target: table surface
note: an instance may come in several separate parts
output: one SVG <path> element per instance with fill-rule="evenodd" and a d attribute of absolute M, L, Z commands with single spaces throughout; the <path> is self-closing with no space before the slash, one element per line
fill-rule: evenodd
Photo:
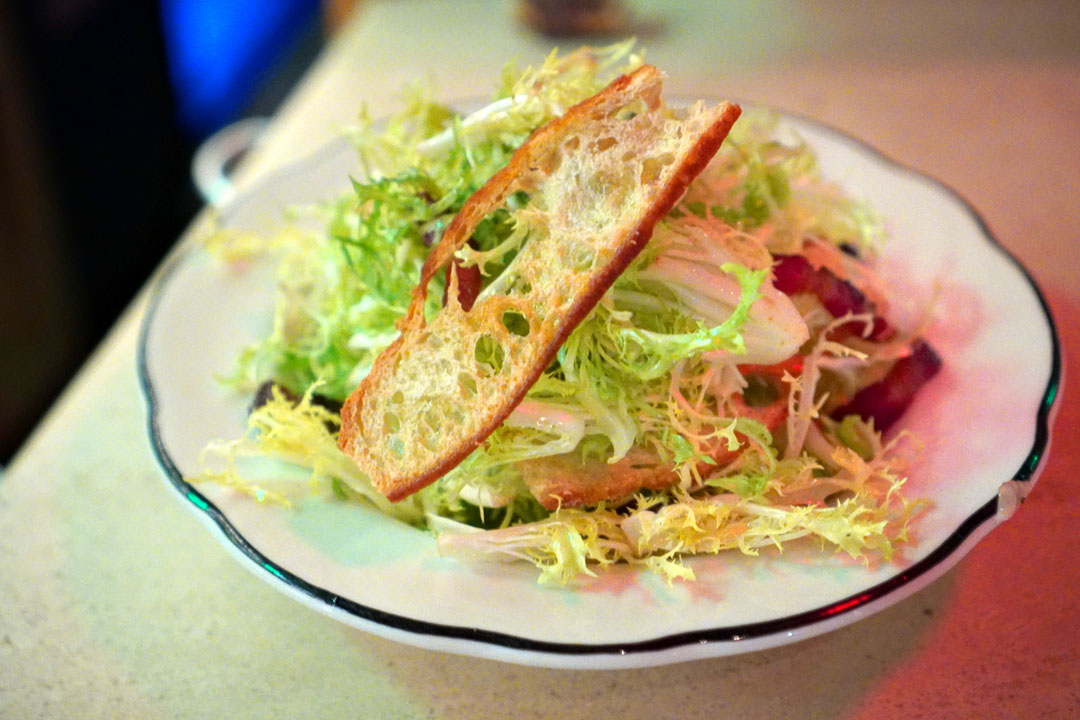
<path fill-rule="evenodd" d="M 301 606 L 245 570 L 168 488 L 146 438 L 146 406 L 135 373 L 135 345 L 147 295 L 142 293 L 61 397 L 0 481 L 0 716 L 109 718 L 310 717 L 449 718 L 495 717 L 812 717 L 817 718 L 1066 717 L 1080 708 L 1080 569 L 1074 553 L 1080 534 L 1075 469 L 1080 461 L 1077 405 L 1068 403 L 1080 377 L 1080 204 L 1077 193 L 1080 162 L 1080 5 L 1070 2 L 746 2 L 629 2 L 647 59 L 669 73 L 669 91 L 753 100 L 830 123 L 951 186 L 978 208 L 997 237 L 1035 275 L 1055 315 L 1065 350 L 1065 400 L 1057 414 L 1050 458 L 1025 506 L 946 575 L 913 597 L 844 629 L 789 646 L 740 656 L 641 670 L 589 672 L 536 669 L 425 651 L 364 634 Z M 433 77 L 443 98 L 483 95 L 507 58 L 536 63 L 553 43 L 518 26 L 509 2 L 403 0 L 365 3 L 342 29 L 275 119 L 265 142 L 244 168 L 243 183 L 311 152 L 353 120 L 362 101 L 378 116 L 399 106 L 399 88 L 419 77 Z"/>

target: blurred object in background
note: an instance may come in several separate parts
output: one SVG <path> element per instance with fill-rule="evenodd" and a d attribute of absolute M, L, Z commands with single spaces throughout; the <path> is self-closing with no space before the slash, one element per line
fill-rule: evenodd
<path fill-rule="evenodd" d="M 628 13 L 620 0 L 519 0 L 518 13 L 522 23 L 537 32 L 553 37 L 596 36 L 616 35 L 627 31 L 629 26 Z"/>
<path fill-rule="evenodd" d="M 326 37 L 318 0 L 164 0 L 159 4 L 105 0 L 26 0 L 0 4 L 0 465 L 6 461 L 83 360 L 143 284 L 202 204 L 189 176 L 194 149 L 209 135 L 244 117 L 271 115 L 318 53 Z M 347 3 L 337 3 L 328 20 L 348 12 Z"/>
<path fill-rule="evenodd" d="M 272 95 L 275 106 L 281 98 L 274 90 L 284 84 L 290 88 L 299 77 L 275 77 L 279 73 L 288 74 L 282 62 L 312 46 L 321 47 L 320 4 L 315 0 L 161 0 L 161 16 L 170 76 L 176 97 L 179 123 L 190 137 L 202 139 L 251 111 L 253 105 L 266 102 L 264 95 Z"/>
<path fill-rule="evenodd" d="M 204 202 L 222 206 L 231 199 L 234 192 L 233 174 L 245 156 L 257 146 L 269 123 L 267 118 L 251 117 L 234 122 L 219 130 L 202 142 L 196 150 L 191 165 L 191 174 L 196 190 Z"/>

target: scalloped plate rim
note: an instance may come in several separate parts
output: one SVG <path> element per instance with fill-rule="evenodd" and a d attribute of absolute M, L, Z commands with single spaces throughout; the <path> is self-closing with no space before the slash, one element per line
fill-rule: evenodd
<path fill-rule="evenodd" d="M 354 627 L 396 641 L 431 649 L 529 665 L 550 667 L 609 669 L 643 667 L 738 653 L 778 646 L 838 629 L 917 592 L 958 563 L 1000 521 L 998 497 L 989 498 L 928 555 L 875 587 L 809 611 L 744 625 L 700 629 L 627 642 L 579 644 L 544 641 L 470 626 L 436 623 L 369 607 L 323 589 L 271 562 L 232 526 L 227 515 L 185 480 L 163 440 L 159 427 L 161 414 L 147 357 L 147 343 L 155 315 L 173 273 L 190 258 L 190 251 L 179 250 L 167 262 L 155 280 L 140 331 L 137 348 L 138 377 L 148 408 L 148 433 L 154 453 L 170 485 L 184 497 L 185 503 L 247 569 L 307 606 Z M 896 161 L 856 137 L 814 119 L 778 110 L 777 115 L 807 124 L 873 157 L 877 161 L 930 185 L 969 214 L 991 251 L 1000 253 L 1025 280 L 1043 312 L 1051 344 L 1050 374 L 1036 418 L 1035 439 L 1026 458 L 1011 479 L 1033 486 L 1044 463 L 1049 444 L 1049 431 L 1061 383 L 1061 345 L 1047 302 L 1027 269 L 995 239 L 979 212 L 956 191 L 934 178 Z M 226 209 L 272 186 L 292 173 L 327 162 L 348 147 L 339 137 L 299 161 L 275 170 L 232 200 Z"/>

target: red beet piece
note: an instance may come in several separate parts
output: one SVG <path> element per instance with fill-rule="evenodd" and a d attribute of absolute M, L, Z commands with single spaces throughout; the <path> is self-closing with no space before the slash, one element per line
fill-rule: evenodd
<path fill-rule="evenodd" d="M 880 431 L 885 431 L 904 413 L 921 387 L 938 373 L 942 365 L 941 358 L 926 341 L 919 339 L 913 343 L 910 354 L 898 360 L 883 379 L 859 391 L 852 400 L 832 413 L 832 417 L 838 420 L 847 415 L 858 415 L 867 420 L 873 419 L 875 428 Z"/>

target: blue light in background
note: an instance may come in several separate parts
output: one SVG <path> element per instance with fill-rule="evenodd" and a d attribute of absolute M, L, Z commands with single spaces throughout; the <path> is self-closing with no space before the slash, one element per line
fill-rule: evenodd
<path fill-rule="evenodd" d="M 286 56 L 292 44 L 318 13 L 319 0 L 161 0 L 161 16 L 171 78 L 175 92 L 181 126 L 195 137 L 201 138 L 240 117 L 275 64 Z"/>

